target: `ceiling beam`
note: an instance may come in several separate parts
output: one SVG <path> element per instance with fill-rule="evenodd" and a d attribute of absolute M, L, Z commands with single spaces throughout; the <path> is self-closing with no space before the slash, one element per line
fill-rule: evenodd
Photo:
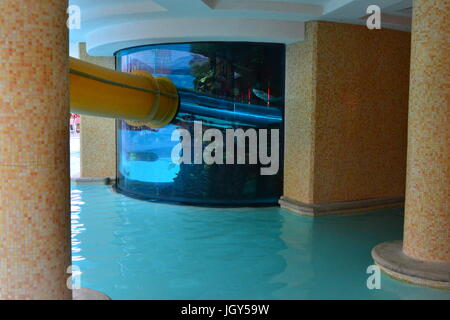
<path fill-rule="evenodd" d="M 323 7 L 319 5 L 301 3 L 290 1 L 270 1 L 248 0 L 202 0 L 205 4 L 213 10 L 247 11 L 264 11 L 277 12 L 318 16 L 323 15 Z"/>

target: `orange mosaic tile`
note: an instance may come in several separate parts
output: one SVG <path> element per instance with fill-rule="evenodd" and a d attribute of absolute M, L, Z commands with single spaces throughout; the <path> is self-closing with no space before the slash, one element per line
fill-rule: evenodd
<path fill-rule="evenodd" d="M 450 135 L 449 117 L 450 111 L 450 97 L 449 93 L 450 83 L 450 22 L 448 18 L 450 14 L 450 1 L 428 0 L 414 2 L 413 26 L 412 35 L 412 52 L 408 136 L 407 182 L 403 251 L 409 256 L 420 260 L 442 262 L 450 262 L 450 222 L 449 199 L 450 171 L 449 163 Z"/>
<path fill-rule="evenodd" d="M 89 116 L 81 115 L 81 132 L 80 136 L 81 148 L 81 177 L 106 177 L 115 178 L 116 174 L 116 143 L 115 120 L 107 118 Z M 106 68 L 115 69 L 115 57 L 97 57 L 89 56 L 86 51 L 86 43 L 80 43 L 80 59 L 92 63 L 102 66 Z"/>
<path fill-rule="evenodd" d="M 66 288 L 67 268 L 71 263 L 70 240 L 70 209 L 68 132 L 69 104 L 68 77 L 63 76 L 68 73 L 68 44 L 66 22 L 67 0 L 1 0 L 0 5 L 0 64 L 2 68 L 0 75 L 0 299 L 71 299 L 71 292 Z"/>
<path fill-rule="evenodd" d="M 379 30 L 370 30 L 363 26 L 326 22 L 308 22 L 306 28 L 306 41 L 287 46 L 286 79 L 286 114 L 284 196 L 305 203 L 327 203 L 389 197 L 403 197 L 405 187 L 410 45 L 410 33 L 385 29 Z"/>
<path fill-rule="evenodd" d="M 286 46 L 286 65 L 285 138 L 284 163 L 284 196 L 293 199 L 307 203 L 313 203 L 314 141 L 316 89 L 315 91 L 317 56 L 317 38 L 318 22 L 306 23 L 305 37 L 305 41 Z"/>

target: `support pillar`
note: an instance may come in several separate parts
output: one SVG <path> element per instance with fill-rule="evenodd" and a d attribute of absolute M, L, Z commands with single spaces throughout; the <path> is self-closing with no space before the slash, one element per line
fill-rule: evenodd
<path fill-rule="evenodd" d="M 370 30 L 365 26 L 319 21 L 307 22 L 304 41 L 287 46 L 286 57 L 285 159 L 284 168 L 284 193 L 280 201 L 281 207 L 303 215 L 314 216 L 351 213 L 404 205 L 406 165 L 408 97 L 411 42 L 410 33 L 387 29 Z"/>
<path fill-rule="evenodd" d="M 67 0 L 1 0 L 0 5 L 0 103 L 0 299 L 72 299 L 72 292 L 66 287 L 67 269 L 71 263 L 70 228 L 69 142 L 68 32 L 66 25 Z"/>
<path fill-rule="evenodd" d="M 415 0 L 414 4 L 409 111 L 408 128 L 408 146 L 404 237 L 403 241 L 379 244 L 372 252 L 375 262 L 381 266 L 383 270 L 395 277 L 412 282 L 425 285 L 449 287 L 450 283 L 450 217 L 448 193 L 450 184 L 449 151 L 450 132 L 449 125 L 450 104 L 448 88 L 449 84 L 450 53 L 448 35 L 450 31 L 449 15 L 450 5 L 449 1 L 431 0 Z"/>
<path fill-rule="evenodd" d="M 93 116 L 81 115 L 81 122 L 80 145 L 80 179 L 74 179 L 77 181 L 81 181 L 85 182 L 92 181 L 96 182 L 101 181 L 114 181 L 116 174 L 116 126 L 115 119 L 105 118 Z M 94 57 L 87 54 L 86 47 L 86 43 L 79 43 L 79 55 L 81 60 L 115 70 L 115 57 Z"/>

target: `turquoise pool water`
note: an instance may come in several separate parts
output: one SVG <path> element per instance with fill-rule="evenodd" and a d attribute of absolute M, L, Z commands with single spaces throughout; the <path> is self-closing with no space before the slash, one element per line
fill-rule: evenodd
<path fill-rule="evenodd" d="M 278 208 L 206 208 L 143 202 L 114 193 L 109 186 L 97 185 L 72 185 L 72 223 L 73 261 L 81 270 L 81 285 L 105 292 L 114 299 L 450 299 L 450 291 L 425 288 L 396 281 L 382 274 L 380 290 L 369 290 L 366 285 L 367 277 L 366 268 L 373 263 L 370 254 L 371 248 L 380 242 L 402 238 L 402 211 L 398 209 L 383 210 L 366 214 L 317 218 L 302 217 Z"/>

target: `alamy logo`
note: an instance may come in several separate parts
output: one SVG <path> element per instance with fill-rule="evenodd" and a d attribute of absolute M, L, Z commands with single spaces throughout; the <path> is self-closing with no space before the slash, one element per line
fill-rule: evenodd
<path fill-rule="evenodd" d="M 207 129 L 203 131 L 203 126 L 200 121 L 194 122 L 194 134 L 193 141 L 190 131 L 182 128 L 175 129 L 170 140 L 180 142 L 173 148 L 171 156 L 173 162 L 177 164 L 217 164 L 221 165 L 246 164 L 259 164 L 263 166 L 260 169 L 260 175 L 274 175 L 278 173 L 279 167 L 279 129 L 270 129 L 270 143 L 269 140 L 269 129 L 248 129 L 245 131 L 242 129 L 225 129 L 225 136 L 219 129 Z M 204 142 L 209 143 L 204 147 Z"/>
<path fill-rule="evenodd" d="M 367 18 L 366 24 L 367 26 L 370 30 L 377 29 L 381 29 L 381 8 L 377 5 L 370 5 L 367 9 L 366 13 L 370 15 Z"/>
<path fill-rule="evenodd" d="M 68 289 L 72 290 L 81 288 L 81 270 L 78 266 L 74 265 L 72 265 L 67 268 L 67 273 L 72 275 L 68 277 L 66 284 Z"/>
<path fill-rule="evenodd" d="M 71 30 L 77 29 L 81 29 L 81 10 L 79 6 L 75 5 L 70 5 L 67 10 L 67 13 L 69 16 L 67 20 L 67 27 Z"/>
<path fill-rule="evenodd" d="M 371 265 L 367 268 L 366 273 L 368 274 L 372 274 L 368 277 L 366 285 L 369 290 L 380 289 L 381 289 L 381 274 L 380 267 L 376 265 Z"/>

